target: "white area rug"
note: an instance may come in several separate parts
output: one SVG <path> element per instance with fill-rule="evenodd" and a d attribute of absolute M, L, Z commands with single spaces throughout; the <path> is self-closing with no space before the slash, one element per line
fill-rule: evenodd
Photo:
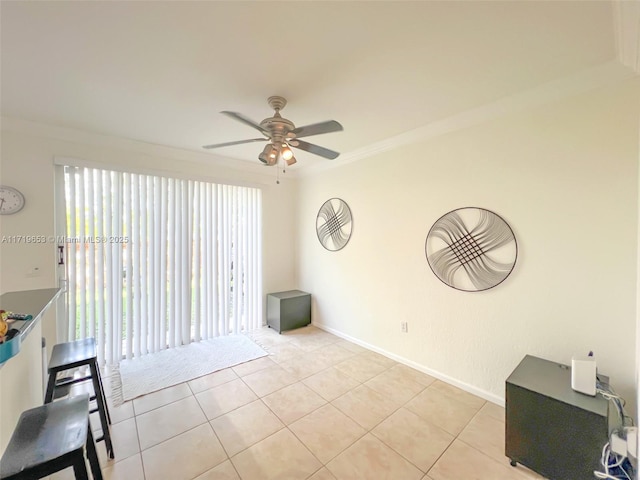
<path fill-rule="evenodd" d="M 268 355 L 265 351 L 245 335 L 228 335 L 192 343 L 188 345 L 164 350 L 133 359 L 120 361 L 118 372 L 112 376 L 112 383 L 114 402 L 116 404 L 171 386 L 226 368 Z"/>

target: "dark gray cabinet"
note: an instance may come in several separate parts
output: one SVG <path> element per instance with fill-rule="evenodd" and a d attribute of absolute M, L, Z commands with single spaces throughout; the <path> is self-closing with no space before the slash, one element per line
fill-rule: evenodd
<path fill-rule="evenodd" d="M 593 472 L 600 469 L 600 459 L 602 448 L 608 440 L 609 431 L 609 402 L 600 395 L 593 397 L 571 390 L 571 370 L 569 366 L 527 355 L 516 368 L 506 381 L 506 424 L 505 453 L 513 465 L 520 463 L 552 480 L 582 480 L 594 478 Z M 599 374 L 602 380 L 609 380 Z"/>
<path fill-rule="evenodd" d="M 311 294 L 297 290 L 292 290 L 288 291 L 267 294 L 267 325 L 280 333 L 284 331 L 305 326 L 311 324 Z"/>

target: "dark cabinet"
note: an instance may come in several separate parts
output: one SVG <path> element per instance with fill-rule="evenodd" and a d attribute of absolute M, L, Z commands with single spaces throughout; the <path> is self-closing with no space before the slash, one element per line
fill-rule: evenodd
<path fill-rule="evenodd" d="M 609 414 L 609 402 L 600 395 L 593 397 L 571 390 L 571 370 L 568 366 L 527 355 L 506 381 L 506 426 L 505 453 L 513 465 L 519 463 L 552 480 L 582 480 L 594 478 L 593 472 L 600 469 L 601 451 L 608 439 L 610 425 Z"/>
<path fill-rule="evenodd" d="M 267 299 L 267 325 L 280 333 L 283 331 L 297 328 L 311 324 L 311 294 L 297 290 L 292 290 L 268 294 Z"/>

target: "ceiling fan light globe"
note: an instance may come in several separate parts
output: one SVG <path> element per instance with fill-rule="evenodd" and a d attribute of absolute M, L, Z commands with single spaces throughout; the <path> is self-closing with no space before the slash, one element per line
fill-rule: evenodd
<path fill-rule="evenodd" d="M 266 165 L 273 165 L 276 159 L 277 155 L 277 150 L 273 144 L 269 143 L 264 147 L 262 152 L 258 157 L 260 161 Z"/>
<path fill-rule="evenodd" d="M 282 148 L 280 153 L 281 153 L 283 159 L 288 162 L 292 157 L 293 159 L 293 153 L 289 147 L 288 145 L 284 144 Z"/>

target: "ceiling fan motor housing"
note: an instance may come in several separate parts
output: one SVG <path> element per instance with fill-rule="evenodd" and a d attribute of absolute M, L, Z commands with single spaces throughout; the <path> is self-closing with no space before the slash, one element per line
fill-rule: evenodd
<path fill-rule="evenodd" d="M 272 96 L 267 99 L 269 104 L 275 111 L 274 116 L 265 119 L 260 123 L 260 127 L 269 132 L 273 143 L 284 142 L 290 132 L 295 129 L 295 125 L 289 120 L 281 116 L 279 112 L 284 108 L 287 102 L 286 99 L 280 96 Z"/>
<path fill-rule="evenodd" d="M 291 130 L 295 129 L 295 125 L 287 119 L 283 118 L 277 113 L 272 117 L 265 119 L 260 123 L 260 127 L 269 132 L 271 140 L 274 142 L 283 142 Z"/>

